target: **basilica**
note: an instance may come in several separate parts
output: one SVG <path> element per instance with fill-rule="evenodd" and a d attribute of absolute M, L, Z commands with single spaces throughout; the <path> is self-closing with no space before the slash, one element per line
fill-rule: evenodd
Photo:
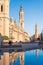
<path fill-rule="evenodd" d="M 16 21 L 9 17 L 9 11 L 10 13 L 9 8 L 9 6 L 10 0 L 0 0 L 0 32 L 2 36 L 8 36 L 9 40 L 12 40 L 13 42 L 17 42 L 21 41 L 26 42 L 24 41 L 29 41 L 29 37 L 27 32 L 25 32 L 24 27 L 24 13 L 23 8 L 24 7 L 20 6 L 19 17 L 19 23 L 18 21 L 19 24 L 17 26 Z"/>

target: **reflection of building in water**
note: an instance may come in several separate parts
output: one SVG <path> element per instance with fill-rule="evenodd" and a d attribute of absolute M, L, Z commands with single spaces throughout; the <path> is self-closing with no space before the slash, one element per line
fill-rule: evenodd
<path fill-rule="evenodd" d="M 11 55 L 10 53 L 10 64 L 13 65 L 17 58 L 20 57 L 20 65 L 24 65 L 24 52 L 18 52 L 14 53 L 14 51 Z"/>
<path fill-rule="evenodd" d="M 24 52 L 14 52 L 10 53 L 8 52 L 4 52 L 2 56 L 1 54 L 0 63 L 0 65 L 13 65 L 17 58 L 20 56 L 20 65 L 24 65 Z"/>
<path fill-rule="evenodd" d="M 9 53 L 8 52 L 4 52 L 2 56 L 1 54 L 0 65 L 10 65 L 9 58 Z"/>
<path fill-rule="evenodd" d="M 17 58 L 18 58 L 19 54 L 18 52 L 12 52 L 10 55 L 10 64 L 13 65 Z"/>
<path fill-rule="evenodd" d="M 36 56 L 38 56 L 38 49 L 36 49 Z"/>
<path fill-rule="evenodd" d="M 24 54 L 25 53 L 21 52 L 20 57 L 20 65 L 24 65 Z"/>
<path fill-rule="evenodd" d="M 0 61 L 0 65 L 3 65 L 3 55 L 1 55 Z"/>
<path fill-rule="evenodd" d="M 16 52 L 17 53 L 13 52 L 15 53 L 4 52 L 3 56 L 2 54 L 0 60 L 0 65 L 13 65 L 14 61 L 16 61 L 17 56 L 18 58 L 18 53 Z"/>

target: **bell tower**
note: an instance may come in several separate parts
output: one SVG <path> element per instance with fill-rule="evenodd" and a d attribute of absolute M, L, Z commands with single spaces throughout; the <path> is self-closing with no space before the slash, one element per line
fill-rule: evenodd
<path fill-rule="evenodd" d="M 9 37 L 9 6 L 10 0 L 0 0 L 0 33 L 4 36 L 5 35 Z"/>
<path fill-rule="evenodd" d="M 24 7 L 20 6 L 19 18 L 19 24 L 22 29 L 24 29 L 24 13 L 23 8 Z"/>
<path fill-rule="evenodd" d="M 38 36 L 38 25 L 36 23 L 35 28 L 35 40 L 37 40 Z"/>

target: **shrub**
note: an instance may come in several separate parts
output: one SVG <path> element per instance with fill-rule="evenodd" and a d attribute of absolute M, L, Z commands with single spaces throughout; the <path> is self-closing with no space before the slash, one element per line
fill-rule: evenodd
<path fill-rule="evenodd" d="M 8 36 L 3 36 L 4 41 L 5 40 L 8 40 L 9 39 Z"/>

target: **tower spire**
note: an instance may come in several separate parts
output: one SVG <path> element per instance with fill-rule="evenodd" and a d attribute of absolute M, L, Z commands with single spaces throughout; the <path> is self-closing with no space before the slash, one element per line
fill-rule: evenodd
<path fill-rule="evenodd" d="M 21 3 L 20 7 L 20 11 L 23 11 L 23 5 Z"/>
<path fill-rule="evenodd" d="M 20 7 L 19 18 L 19 24 L 22 29 L 24 29 L 24 13 L 22 5 Z"/>
<path fill-rule="evenodd" d="M 35 41 L 38 37 L 38 25 L 36 23 L 35 28 Z"/>

